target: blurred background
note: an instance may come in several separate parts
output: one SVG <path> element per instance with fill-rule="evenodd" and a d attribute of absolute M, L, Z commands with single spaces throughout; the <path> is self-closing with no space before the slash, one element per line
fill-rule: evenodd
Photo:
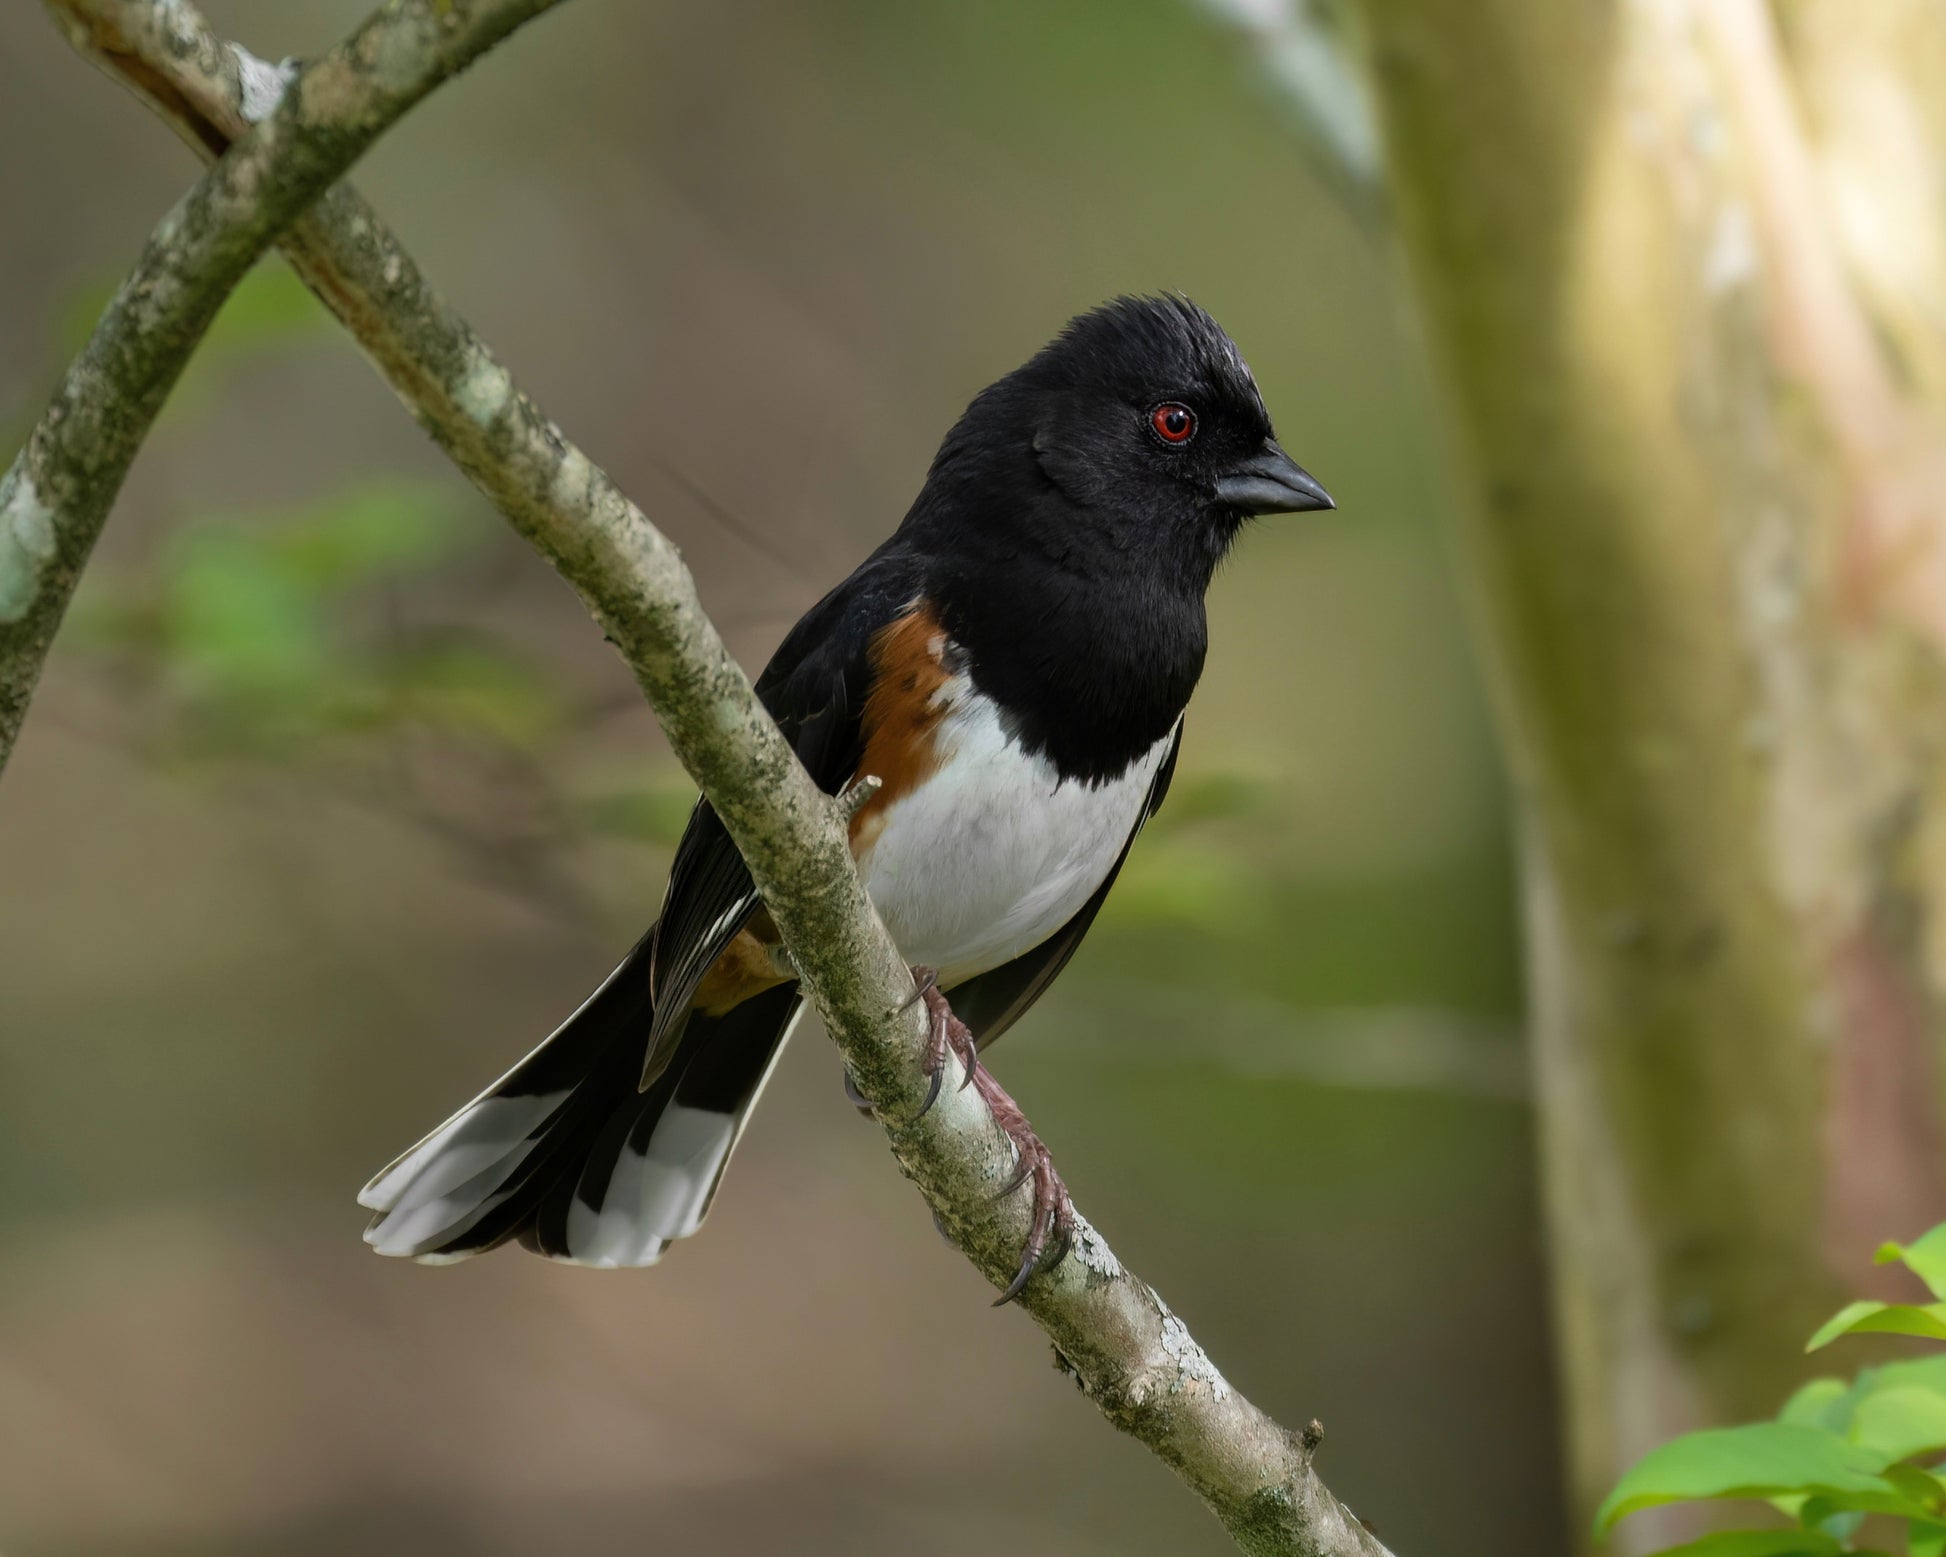
<path fill-rule="evenodd" d="M 629 679 L 572 597 L 451 471 L 304 290 L 273 259 L 234 298 L 141 458 L 53 661 L 0 802 L 0 1540 L 9 1557 L 214 1553 L 1219 1553 L 1221 1530 L 1142 1450 L 1101 1428 L 1023 1315 L 997 1313 L 841 1094 L 836 1057 L 814 1031 L 793 1045 L 706 1233 L 653 1272 L 599 1275 L 508 1254 L 436 1271 L 373 1259 L 352 1196 L 369 1174 L 548 1031 L 649 922 L 692 793 Z M 732 646 L 754 670 L 792 620 L 898 522 L 938 438 L 974 391 L 1030 354 L 1070 315 L 1119 292 L 1181 288 L 1216 313 L 1249 354 L 1285 443 L 1331 487 L 1340 511 L 1256 526 L 1212 594 L 1213 646 L 1174 794 L 1062 985 L 995 1054 L 1089 1214 L 1251 1396 L 1288 1423 L 1322 1419 L 1326 1478 L 1400 1552 L 1547 1557 L 1564 1545 L 1504 793 L 1445 552 L 1453 502 L 1401 262 L 1383 228 L 1330 174 L 1232 21 L 1171 0 L 580 3 L 545 19 L 409 118 L 358 170 L 359 184 L 524 383 L 681 546 Z M 0 428 L 16 443 L 147 233 L 192 175 L 194 161 L 145 111 L 73 56 L 34 6 L 0 11 Z M 268 56 L 317 53 L 364 14 L 365 0 L 208 1 L 216 28 Z"/>

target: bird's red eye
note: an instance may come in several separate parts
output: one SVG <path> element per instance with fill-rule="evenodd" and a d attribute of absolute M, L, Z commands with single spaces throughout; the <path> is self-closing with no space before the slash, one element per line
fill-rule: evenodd
<path fill-rule="evenodd" d="M 1150 423 L 1156 434 L 1166 443 L 1176 446 L 1185 443 L 1194 435 L 1197 420 L 1189 408 L 1179 403 L 1165 403 L 1155 408 L 1150 415 Z"/>

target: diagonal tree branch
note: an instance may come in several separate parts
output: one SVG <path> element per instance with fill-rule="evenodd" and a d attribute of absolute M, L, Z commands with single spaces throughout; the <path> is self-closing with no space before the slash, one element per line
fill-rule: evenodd
<path fill-rule="evenodd" d="M 998 1286 L 1009 1280 L 1028 1222 L 1024 1195 L 995 1196 L 1012 1171 L 1011 1149 L 975 1092 L 949 1088 L 921 1118 L 923 1018 L 909 1000 L 911 979 L 861 886 L 846 843 L 845 801 L 819 792 L 771 722 L 704 612 L 677 551 L 525 395 L 352 189 L 339 185 L 283 236 L 292 264 L 356 337 L 426 430 L 573 586 L 632 667 L 681 759 L 727 824 L 856 1083 L 875 1104 L 902 1170 L 917 1183 L 955 1243 Z M 1080 1219 L 1071 1258 L 1030 1282 L 1021 1302 L 1054 1342 L 1058 1360 L 1114 1424 L 1146 1444 L 1204 1498 L 1244 1551 L 1272 1557 L 1388 1557 L 1382 1545 L 1321 1485 L 1310 1464 L 1319 1433 L 1289 1434 L 1232 1388 L 1157 1294 L 1120 1265 L 1097 1232 Z M 160 111 L 198 149 L 221 156 L 277 88 L 278 74 L 233 46 L 223 47 L 184 0 L 48 0 L 79 47 Z"/>
<path fill-rule="evenodd" d="M 247 135 L 165 216 L 10 469 L 0 479 L 0 769 L 4 768 L 56 630 L 130 465 L 184 365 L 230 291 L 280 231 L 412 105 L 555 0 L 391 0 L 275 100 L 275 111 Z M 157 39 L 173 46 L 179 7 L 154 6 Z"/>

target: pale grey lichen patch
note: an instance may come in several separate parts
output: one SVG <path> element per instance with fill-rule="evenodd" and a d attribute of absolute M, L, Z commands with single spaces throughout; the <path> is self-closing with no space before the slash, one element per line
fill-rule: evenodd
<path fill-rule="evenodd" d="M 1112 1251 L 1096 1230 L 1077 1214 L 1069 1257 L 1081 1268 L 1093 1276 L 1114 1280 L 1123 1274 L 1123 1268 Z"/>
<path fill-rule="evenodd" d="M 16 464 L 0 482 L 0 622 L 14 622 L 23 618 L 33 604 L 44 565 L 55 555 L 54 511 L 46 505 L 32 479 Z"/>
<path fill-rule="evenodd" d="M 237 62 L 241 95 L 239 110 L 245 121 L 255 124 L 270 116 L 281 100 L 286 89 L 299 73 L 296 61 L 288 58 L 277 64 L 259 58 L 237 43 L 230 43 L 228 47 Z"/>
<path fill-rule="evenodd" d="M 158 252 L 173 251 L 183 246 L 186 235 L 187 217 L 187 201 L 182 201 L 167 211 L 157 224 L 151 239 L 151 248 Z M 117 295 L 126 295 L 129 289 L 126 282 Z"/>
<path fill-rule="evenodd" d="M 595 472 L 592 463 L 578 447 L 569 446 L 559 461 L 549 488 L 549 496 L 553 503 L 564 509 L 577 509 L 586 504 Z"/>
<path fill-rule="evenodd" d="M 184 0 L 155 0 L 153 20 L 164 32 L 172 45 L 180 49 L 193 48 L 201 34 L 201 20 Z"/>
<path fill-rule="evenodd" d="M 500 364 L 482 350 L 476 349 L 469 355 L 467 371 L 454 390 L 455 403 L 468 418 L 483 428 L 491 426 L 514 396 L 514 387 L 510 376 Z"/>
<path fill-rule="evenodd" d="M 1190 1333 L 1185 1323 L 1172 1313 L 1165 1313 L 1160 1340 L 1163 1349 L 1174 1363 L 1181 1378 L 1205 1385 L 1218 1400 L 1227 1398 L 1231 1387 Z"/>
<path fill-rule="evenodd" d="M 372 77 L 381 88 L 390 91 L 410 90 L 418 78 L 431 51 L 426 37 L 414 29 L 403 27 L 378 30 L 373 37 L 369 61 Z"/>

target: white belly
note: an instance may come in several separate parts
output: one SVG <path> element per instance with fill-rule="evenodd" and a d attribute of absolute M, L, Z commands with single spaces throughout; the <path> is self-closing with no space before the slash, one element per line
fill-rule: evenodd
<path fill-rule="evenodd" d="M 1118 777 L 1098 786 L 1061 780 L 1045 757 L 1028 756 L 1007 736 L 994 706 L 962 683 L 936 734 L 938 768 L 924 783 L 889 806 L 878 834 L 859 859 L 865 883 L 902 954 L 912 964 L 936 968 L 945 987 L 1005 963 L 1043 941 L 1074 916 L 1104 881 L 1140 819 L 1154 776 L 1175 735 L 1166 736 Z"/>

